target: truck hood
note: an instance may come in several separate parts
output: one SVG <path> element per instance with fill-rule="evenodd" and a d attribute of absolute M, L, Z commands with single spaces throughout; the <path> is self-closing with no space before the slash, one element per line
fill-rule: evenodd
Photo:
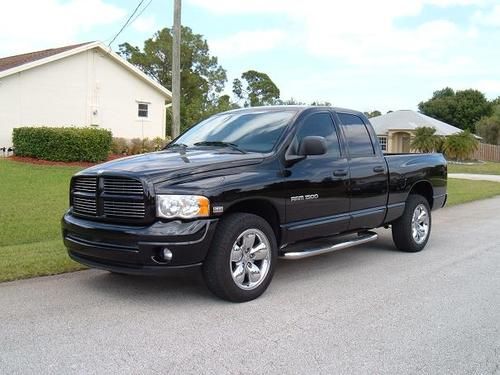
<path fill-rule="evenodd" d="M 265 157 L 259 153 L 251 153 L 243 154 L 227 150 L 213 149 L 193 149 L 179 150 L 175 150 L 166 150 L 150 153 L 132 156 L 114 160 L 88 168 L 78 173 L 86 175 L 91 174 L 111 174 L 124 175 L 138 177 L 143 177 L 153 182 L 157 182 L 202 172 L 207 172 L 220 169 L 231 168 L 261 163 Z"/>

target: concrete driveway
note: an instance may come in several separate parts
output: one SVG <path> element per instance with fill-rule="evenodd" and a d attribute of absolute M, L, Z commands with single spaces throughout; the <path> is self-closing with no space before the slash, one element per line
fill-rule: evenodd
<path fill-rule="evenodd" d="M 448 173 L 448 178 L 462 179 L 473 180 L 480 180 L 487 181 L 500 182 L 500 175 L 477 174 L 461 173 Z"/>
<path fill-rule="evenodd" d="M 500 372 L 500 197 L 436 211 L 431 239 L 423 253 L 409 254 L 394 251 L 389 230 L 379 230 L 382 239 L 367 245 L 297 262 L 280 261 L 272 286 L 260 299 L 244 304 L 231 304 L 213 298 L 197 275 L 166 279 L 120 276 L 98 271 L 86 271 L 57 276 L 0 284 L 0 373 L 100 374 L 105 373 L 185 373 L 348 374 L 492 374 Z"/>

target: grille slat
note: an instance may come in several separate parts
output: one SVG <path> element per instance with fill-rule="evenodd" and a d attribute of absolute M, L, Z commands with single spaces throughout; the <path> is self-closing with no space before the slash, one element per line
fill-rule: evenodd
<path fill-rule="evenodd" d="M 73 189 L 77 191 L 81 191 L 95 193 L 97 188 L 97 178 L 95 177 L 77 177 L 74 181 Z"/>
<path fill-rule="evenodd" d="M 109 177 L 104 179 L 103 185 L 104 187 L 104 192 L 109 194 L 128 195 L 143 195 L 144 193 L 143 187 L 140 181 L 125 178 Z"/>
<path fill-rule="evenodd" d="M 77 195 L 73 194 L 72 200 L 73 204 L 73 209 L 76 214 L 114 219 L 144 219 L 146 215 L 146 206 L 144 201 L 138 201 L 141 196 L 144 200 L 144 190 L 141 182 L 133 179 L 118 177 L 100 177 L 99 186 L 103 189 L 97 192 L 98 181 L 98 177 L 78 176 L 73 180 L 73 193 L 77 193 Z M 119 200 L 113 200 L 113 196 L 120 196 Z M 123 200 L 130 196 L 131 201 Z M 88 193 L 93 193 L 93 197 Z"/>
<path fill-rule="evenodd" d="M 145 207 L 143 202 L 140 202 L 104 201 L 104 214 L 109 217 L 124 217 L 143 218 L 145 214 Z"/>
<path fill-rule="evenodd" d="M 95 216 L 97 214 L 97 210 L 96 201 L 93 199 L 82 198 L 78 197 L 74 197 L 73 200 L 73 207 L 76 212 L 80 212 L 87 215 L 91 215 Z"/>

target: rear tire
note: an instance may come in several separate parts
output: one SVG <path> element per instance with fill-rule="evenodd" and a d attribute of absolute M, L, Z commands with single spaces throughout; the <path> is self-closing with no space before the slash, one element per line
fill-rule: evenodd
<path fill-rule="evenodd" d="M 416 252 L 420 251 L 425 247 L 430 235 L 432 222 L 431 217 L 431 212 L 429 204 L 426 198 L 417 194 L 409 194 L 403 215 L 392 223 L 392 235 L 394 244 L 399 250 L 407 252 Z"/>
<path fill-rule="evenodd" d="M 252 300 L 260 296 L 268 287 L 273 276 L 277 257 L 277 247 L 275 235 L 267 221 L 256 215 L 245 213 L 233 213 L 223 218 L 218 226 L 207 257 L 203 265 L 203 275 L 209 290 L 217 296 L 223 299 L 234 302 L 244 302 Z"/>

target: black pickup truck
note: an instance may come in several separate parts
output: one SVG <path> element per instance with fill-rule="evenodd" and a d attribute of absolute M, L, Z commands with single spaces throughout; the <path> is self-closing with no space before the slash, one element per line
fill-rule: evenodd
<path fill-rule="evenodd" d="M 378 235 L 370 229 L 391 226 L 395 246 L 402 251 L 417 252 L 425 247 L 431 231 L 431 211 L 444 206 L 447 196 L 447 166 L 442 154 L 397 154 L 384 156 L 368 119 L 361 112 L 330 107 L 278 106 L 241 109 L 217 114 L 191 128 L 172 142 L 162 151 L 119 159 L 83 170 L 72 178 L 70 189 L 70 208 L 62 219 L 63 238 L 71 258 L 87 266 L 125 274 L 154 274 L 200 266 L 209 289 L 219 297 L 232 301 L 247 301 L 262 295 L 271 281 L 278 258 L 297 259 L 320 254 L 375 240 Z"/>

